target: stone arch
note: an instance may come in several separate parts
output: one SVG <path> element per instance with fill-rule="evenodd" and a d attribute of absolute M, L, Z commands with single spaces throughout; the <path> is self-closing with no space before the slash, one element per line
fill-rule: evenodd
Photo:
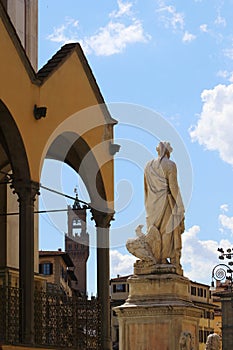
<path fill-rule="evenodd" d="M 0 101 L 0 144 L 1 150 L 0 157 L 0 169 L 7 168 L 8 171 L 11 167 L 14 177 L 20 179 L 24 179 L 30 182 L 30 172 L 26 152 L 23 141 L 15 121 L 10 112 L 1 99 Z"/>
<path fill-rule="evenodd" d="M 63 132 L 61 135 L 57 136 L 48 149 L 47 153 L 45 157 L 46 158 L 62 161 L 68 165 L 78 173 L 82 179 L 87 189 L 91 201 L 94 205 L 98 206 L 97 210 L 107 210 L 106 206 L 107 200 L 105 191 L 104 182 L 100 171 L 99 166 L 91 149 L 85 140 L 80 136 L 75 133 L 71 132 Z"/>
<path fill-rule="evenodd" d="M 20 302 L 21 306 L 19 315 L 20 319 L 26 321 L 20 323 L 20 332 L 22 342 L 28 343 L 32 343 L 34 327 L 34 203 L 35 197 L 38 192 L 38 184 L 32 181 L 30 175 L 30 170 L 26 152 L 23 140 L 16 123 L 12 115 L 6 105 L 0 99 L 0 168 L 7 172 L 12 170 L 11 187 L 13 187 L 18 196 L 18 205 L 19 211 L 18 216 L 19 246 L 18 244 L 19 258 L 19 271 Z M 3 254 L 1 258 L 1 266 L 5 267 L 7 273 L 8 264 L 7 257 L 7 243 L 8 239 L 7 234 L 8 216 L 4 214 L 1 218 L 0 224 L 2 241 L 1 248 Z M 7 214 L 7 196 L 6 185 L 2 185 L 0 190 L 1 202 L 1 210 Z"/>
<path fill-rule="evenodd" d="M 97 249 L 97 265 L 96 269 L 97 275 L 97 292 L 101 305 L 101 318 L 104 322 L 102 328 L 102 335 L 101 344 L 103 348 L 110 348 L 111 344 L 110 333 L 110 314 L 109 291 L 109 278 L 110 274 L 109 259 L 109 229 L 110 223 L 113 218 L 113 211 L 109 208 L 103 179 L 101 173 L 100 165 L 95 157 L 94 152 L 85 140 L 80 136 L 73 132 L 64 132 L 55 138 L 49 146 L 45 157 L 62 161 L 66 163 L 80 175 L 88 191 L 92 207 L 92 215 L 96 225 Z"/>
<path fill-rule="evenodd" d="M 3 171 L 0 174 L 0 181 L 4 183 L 5 173 L 12 172 L 12 177 L 14 180 L 19 179 L 22 181 L 29 182 L 30 180 L 30 175 L 29 166 L 23 141 L 17 126 L 14 119 L 6 105 L 0 99 L 0 171 Z M 7 267 L 7 227 L 8 221 L 7 216 L 0 216 L 0 236 L 2 242 L 0 252 L 0 266 Z M 0 185 L 0 210 L 2 214 L 7 213 L 7 183 Z"/>

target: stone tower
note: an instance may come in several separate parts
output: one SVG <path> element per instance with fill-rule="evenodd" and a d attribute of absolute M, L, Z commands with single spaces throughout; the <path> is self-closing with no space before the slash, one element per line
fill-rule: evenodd
<path fill-rule="evenodd" d="M 79 202 L 77 192 L 76 194 L 76 199 L 72 207 L 68 205 L 68 213 L 67 211 L 68 219 L 68 232 L 65 237 L 65 250 L 71 257 L 75 267 L 74 269 L 74 273 L 77 278 L 78 282 L 77 286 L 72 287 L 85 295 L 86 293 L 86 266 L 89 255 L 89 235 L 86 230 L 86 208 L 84 205 L 82 208 Z"/>
<path fill-rule="evenodd" d="M 29 59 L 35 71 L 37 71 L 38 57 L 38 0 L 1 0 L 12 22 L 24 48 Z"/>

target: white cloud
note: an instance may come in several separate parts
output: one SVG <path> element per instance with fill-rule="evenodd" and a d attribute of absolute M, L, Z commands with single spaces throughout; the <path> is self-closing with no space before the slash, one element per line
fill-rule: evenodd
<path fill-rule="evenodd" d="M 200 31 L 207 33 L 208 31 L 208 25 L 207 24 L 204 24 L 200 25 L 199 29 L 200 27 Z"/>
<path fill-rule="evenodd" d="M 220 25 L 225 27 L 226 25 L 226 19 L 219 14 L 218 14 L 214 22 L 216 25 Z"/>
<path fill-rule="evenodd" d="M 122 23 L 109 22 L 106 26 L 99 29 L 98 33 L 88 38 L 83 39 L 82 41 L 84 49 L 87 53 L 93 53 L 97 55 L 102 55 L 107 56 L 122 52 L 126 47 L 127 45 L 135 43 L 146 43 L 150 38 L 150 36 L 145 34 L 143 28 L 142 23 L 138 20 L 134 20 L 132 24 L 128 25 L 128 26 Z"/>
<path fill-rule="evenodd" d="M 227 80 L 231 83 L 233 83 L 233 72 L 231 71 L 223 70 L 221 70 L 217 72 L 217 76 L 218 76 Z"/>
<path fill-rule="evenodd" d="M 164 24 L 166 28 L 172 28 L 173 30 L 182 29 L 184 28 L 185 24 L 184 18 L 184 14 L 176 10 L 175 6 L 170 5 L 166 5 L 164 1 L 159 1 L 159 7 L 156 12 L 160 14 L 160 19 Z"/>
<path fill-rule="evenodd" d="M 109 16 L 114 18 L 118 18 L 123 16 L 126 15 L 128 16 L 132 14 L 131 9 L 133 5 L 131 2 L 125 2 L 125 3 L 121 0 L 119 0 L 117 1 L 119 9 L 112 12 Z"/>
<path fill-rule="evenodd" d="M 130 2 L 123 2 L 122 0 L 118 0 L 118 10 L 114 11 L 109 14 L 109 17 L 112 18 L 106 25 L 98 29 L 95 34 L 91 35 L 88 37 L 80 38 L 78 34 L 78 26 L 79 22 L 77 20 L 66 18 L 65 22 L 62 26 L 55 28 L 52 34 L 47 37 L 50 40 L 62 44 L 79 41 L 86 53 L 91 54 L 92 53 L 99 56 L 102 55 L 107 56 L 120 53 L 130 44 L 141 43 L 145 43 L 149 41 L 151 37 L 145 33 L 142 22 L 134 17 L 131 9 L 133 4 Z M 124 17 L 127 16 L 127 23 L 122 17 Z"/>
<path fill-rule="evenodd" d="M 224 212 L 228 212 L 229 208 L 228 210 L 228 205 L 226 204 L 224 204 L 220 206 L 221 211 Z"/>
<path fill-rule="evenodd" d="M 79 24 L 78 20 L 66 17 L 65 19 L 65 23 L 59 27 L 55 28 L 54 27 L 53 33 L 47 36 L 47 39 L 53 42 L 61 43 L 64 44 L 78 41 L 78 36 L 77 29 Z"/>
<path fill-rule="evenodd" d="M 183 42 L 190 42 L 196 39 L 196 36 L 195 35 L 190 33 L 187 31 L 185 31 L 185 32 L 182 39 Z"/>
<path fill-rule="evenodd" d="M 229 48 L 224 50 L 223 49 L 223 54 L 228 58 L 232 60 L 233 60 L 233 48 Z"/>
<path fill-rule="evenodd" d="M 184 270 L 184 275 L 194 281 L 210 284 L 211 280 L 211 276 L 213 267 L 218 263 L 218 257 L 217 248 L 219 247 L 228 248 L 232 244 L 227 240 L 222 240 L 219 242 L 212 240 L 200 240 L 198 236 L 200 232 L 200 226 L 194 225 L 187 231 L 183 233 L 182 237 L 183 245 L 181 262 Z"/>
<path fill-rule="evenodd" d="M 233 83 L 233 72 L 230 72 L 229 77 L 228 79 L 230 83 Z"/>
<path fill-rule="evenodd" d="M 229 72 L 226 70 L 221 70 L 217 72 L 217 76 L 219 76 L 219 77 L 227 79 L 229 76 Z"/>
<path fill-rule="evenodd" d="M 121 275 L 121 276 L 133 274 L 133 264 L 135 263 L 136 259 L 137 258 L 130 254 L 123 254 L 116 250 L 111 250 L 110 253 L 110 262 L 111 278 L 115 278 L 117 275 Z"/>
<path fill-rule="evenodd" d="M 159 16 L 159 20 L 163 23 L 165 28 L 169 29 L 170 28 L 175 32 L 177 31 L 182 32 L 182 40 L 185 44 L 186 43 L 190 42 L 196 39 L 196 35 L 195 35 L 191 33 L 187 30 L 185 30 L 185 17 L 184 13 L 177 11 L 176 7 L 170 4 L 167 4 L 165 0 L 158 0 L 158 7 L 156 11 L 156 12 Z"/>
<path fill-rule="evenodd" d="M 222 160 L 232 165 L 233 165 L 233 154 L 232 150 L 233 138 L 233 117 L 232 119 L 233 111 L 233 84 L 228 85 L 217 85 L 211 90 L 204 90 L 201 95 L 203 103 L 203 107 L 196 126 L 190 129 L 190 134 L 192 141 L 197 141 L 208 150 L 217 150 Z"/>
<path fill-rule="evenodd" d="M 228 216 L 224 214 L 220 214 L 219 217 L 219 221 L 222 226 L 221 231 L 224 231 L 222 230 L 227 229 L 231 231 L 231 234 L 233 234 L 233 217 Z"/>

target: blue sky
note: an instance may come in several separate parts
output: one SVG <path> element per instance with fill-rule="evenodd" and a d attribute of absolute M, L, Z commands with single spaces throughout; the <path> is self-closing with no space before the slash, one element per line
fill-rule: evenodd
<path fill-rule="evenodd" d="M 132 273 L 132 265 L 134 258 L 128 254 L 124 247 L 126 239 L 133 236 L 136 225 L 144 222 L 145 216 L 143 205 L 143 171 L 146 161 L 156 156 L 154 151 L 159 139 L 171 141 L 174 148 L 173 158 L 178 164 L 180 187 L 186 203 L 186 230 L 183 236 L 182 264 L 185 276 L 204 283 L 210 283 L 212 267 L 218 263 L 217 254 L 217 246 L 231 247 L 233 228 L 233 198 L 232 194 L 233 136 L 233 25 L 231 16 L 233 11 L 233 0 L 205 0 L 173 1 L 153 0 L 141 1 L 107 0 L 95 2 L 90 0 L 84 2 L 77 0 L 39 0 L 39 64 L 40 68 L 66 42 L 80 42 L 105 100 L 112 114 L 119 122 L 115 129 L 116 142 L 121 144 L 121 150 L 116 156 L 116 211 L 115 220 L 112 226 L 111 275 Z M 72 195 L 74 186 L 79 186 L 80 197 L 88 200 L 88 196 L 73 171 L 64 166 L 58 171 L 58 164 L 46 163 L 42 179 L 43 184 L 61 189 Z M 44 216 L 40 219 L 41 234 L 40 245 L 41 249 L 56 249 L 62 245 L 66 226 L 66 216 L 57 214 L 49 218 Z M 89 290 L 94 291 L 94 278 L 95 250 L 91 248 L 91 255 L 89 265 Z M 65 207 L 67 203 L 48 196 L 43 191 L 42 195 L 48 207 Z M 94 239 L 94 229 L 90 225 L 89 230 Z M 60 172 L 60 176 L 53 177 Z"/>

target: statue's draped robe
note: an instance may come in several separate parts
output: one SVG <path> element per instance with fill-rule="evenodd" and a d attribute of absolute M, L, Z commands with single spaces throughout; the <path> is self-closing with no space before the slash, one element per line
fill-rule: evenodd
<path fill-rule="evenodd" d="M 159 236 L 154 241 L 154 254 L 157 255 L 159 250 L 160 257 L 156 256 L 160 261 L 169 258 L 175 258 L 177 252 L 181 251 L 181 233 L 183 232 L 182 225 L 183 225 L 182 220 L 184 217 L 184 208 L 177 181 L 177 173 L 176 164 L 165 156 L 161 160 L 159 159 L 153 160 L 147 163 L 144 174 L 145 196 L 145 205 L 147 217 L 147 232 L 153 232 L 153 228 L 150 230 L 154 225 L 156 228 Z M 149 235 L 148 237 L 153 242 L 153 237 Z"/>

